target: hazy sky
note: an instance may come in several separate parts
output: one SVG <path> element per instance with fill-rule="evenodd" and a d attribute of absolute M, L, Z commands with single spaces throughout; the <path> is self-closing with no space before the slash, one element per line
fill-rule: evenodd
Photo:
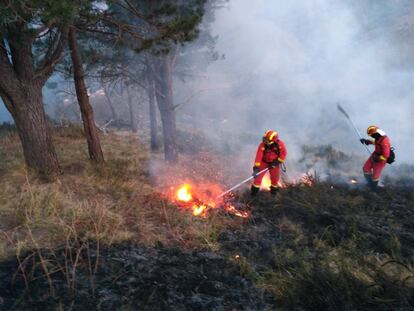
<path fill-rule="evenodd" d="M 0 123 L 3 122 L 8 121 L 10 122 L 12 120 L 10 115 L 1 101 L 0 102 Z"/>

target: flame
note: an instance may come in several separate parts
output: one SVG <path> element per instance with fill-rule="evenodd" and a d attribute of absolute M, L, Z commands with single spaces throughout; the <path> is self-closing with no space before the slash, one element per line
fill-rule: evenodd
<path fill-rule="evenodd" d="M 190 185 L 186 184 L 179 188 L 176 195 L 178 200 L 184 202 L 189 202 L 192 200 L 192 196 L 190 192 Z"/>
<path fill-rule="evenodd" d="M 266 190 L 268 191 L 270 189 L 271 185 L 271 180 L 269 174 L 265 174 L 262 180 L 261 186 L 260 189 L 262 190 Z"/>
<path fill-rule="evenodd" d="M 171 191 L 169 197 L 172 197 L 174 201 L 180 209 L 188 210 L 193 215 L 199 217 L 206 217 L 211 210 L 221 208 L 228 213 L 235 216 L 243 218 L 249 218 L 249 213 L 239 209 L 225 200 L 216 198 L 223 192 L 223 187 L 214 183 L 209 183 L 194 185 L 190 185 L 190 183 L 186 183 L 177 188 L 172 186 L 170 189 Z M 308 186 L 314 186 L 316 182 L 316 178 L 312 175 L 308 173 L 304 173 L 292 182 L 282 181 L 278 183 L 278 188 L 285 188 L 293 186 L 299 186 L 303 185 Z M 266 173 L 262 181 L 261 189 L 268 191 L 271 186 L 271 177 Z"/>
<path fill-rule="evenodd" d="M 245 218 L 249 217 L 249 213 L 244 211 L 240 211 L 230 204 L 226 202 L 220 200 L 218 201 L 215 199 L 219 194 L 223 192 L 222 188 L 215 184 L 205 185 L 197 187 L 193 187 L 187 183 L 178 188 L 174 195 L 174 200 L 180 208 L 191 211 L 194 216 L 202 217 L 206 217 L 209 210 L 216 209 L 221 207 L 227 212 L 233 215 L 240 217 Z M 205 189 L 205 191 L 199 191 L 199 189 Z M 174 188 L 170 189 L 173 190 Z"/>
<path fill-rule="evenodd" d="M 202 216 L 203 214 L 203 212 L 205 212 L 207 208 L 207 206 L 205 205 L 197 206 L 199 205 L 193 205 L 192 207 L 193 211 L 193 215 L 196 216 Z"/>
<path fill-rule="evenodd" d="M 352 184 L 356 184 L 359 182 L 357 180 L 353 179 L 351 179 L 350 182 Z"/>
<path fill-rule="evenodd" d="M 290 186 L 301 186 L 299 185 L 313 186 L 315 183 L 312 176 L 311 176 L 307 173 L 303 173 L 302 175 L 298 176 L 298 178 L 293 180 L 289 182 L 280 180 L 278 183 L 278 188 L 286 188 Z M 272 184 L 271 181 L 270 175 L 268 173 L 264 175 L 260 189 L 260 190 L 265 191 L 269 191 L 270 188 Z"/>
<path fill-rule="evenodd" d="M 249 215 L 249 213 L 247 212 L 237 210 L 233 205 L 228 205 L 224 207 L 225 210 L 230 213 L 242 218 L 247 218 Z"/>

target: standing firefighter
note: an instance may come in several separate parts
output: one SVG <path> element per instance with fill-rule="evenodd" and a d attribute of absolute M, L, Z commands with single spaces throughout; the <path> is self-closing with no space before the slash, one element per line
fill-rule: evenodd
<path fill-rule="evenodd" d="M 263 137 L 263 141 L 259 146 L 257 152 L 253 169 L 254 182 L 251 188 L 251 195 L 253 196 L 257 194 L 260 188 L 262 180 L 266 172 L 262 173 L 258 175 L 258 173 L 267 168 L 269 168 L 269 171 L 271 179 L 271 193 L 276 194 L 278 189 L 278 185 L 280 177 L 280 164 L 284 163 L 286 158 L 287 152 L 284 142 L 280 140 L 277 132 L 272 130 L 268 130 Z"/>
<path fill-rule="evenodd" d="M 392 163 L 393 157 L 394 157 L 391 146 L 390 140 L 384 131 L 373 125 L 368 127 L 367 134 L 375 140 L 364 139 L 360 139 L 361 143 L 367 145 L 375 145 L 375 150 L 364 164 L 363 169 L 364 175 L 369 185 L 372 189 L 376 189 L 378 185 L 382 171 L 387 163 Z"/>

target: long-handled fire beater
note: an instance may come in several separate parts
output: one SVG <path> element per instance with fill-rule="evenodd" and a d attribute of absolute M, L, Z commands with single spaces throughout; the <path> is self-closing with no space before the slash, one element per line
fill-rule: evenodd
<path fill-rule="evenodd" d="M 239 187 L 253 179 L 258 175 L 259 175 L 268 171 L 270 168 L 268 167 L 254 175 L 253 175 L 246 179 L 229 189 L 218 196 L 217 195 L 217 199 L 218 199 L 222 197 Z"/>
<path fill-rule="evenodd" d="M 266 168 L 254 175 L 253 175 L 237 184 L 226 191 L 220 194 L 216 199 L 218 199 L 224 196 L 234 190 L 246 183 L 253 179 L 257 176 L 261 174 L 265 173 L 270 170 L 270 167 Z M 287 170 L 285 164 L 281 164 L 281 167 L 282 171 L 286 173 Z"/>
<path fill-rule="evenodd" d="M 355 131 L 361 140 L 363 138 L 361 134 L 357 128 L 355 124 L 352 120 L 348 114 L 345 110 L 343 110 L 345 109 L 338 104 L 337 103 L 337 107 L 340 112 L 345 116 L 353 127 Z M 369 154 L 371 154 L 370 150 L 369 149 L 366 145 L 364 145 Z"/>

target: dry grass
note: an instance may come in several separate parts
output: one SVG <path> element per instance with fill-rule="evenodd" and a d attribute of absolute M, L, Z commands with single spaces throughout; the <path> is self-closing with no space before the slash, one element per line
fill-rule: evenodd
<path fill-rule="evenodd" d="M 98 167 L 88 162 L 86 144 L 80 130 L 75 127 L 54 134 L 55 144 L 64 174 L 52 183 L 43 183 L 25 169 L 18 140 L 14 134 L 1 138 L 0 151 L 0 260 L 15 255 L 20 256 L 30 250 L 52 249 L 57 246 L 73 243 L 85 243 L 92 240 L 107 245 L 128 241 L 150 246 L 157 245 L 176 245 L 188 248 L 200 247 L 214 250 L 218 248 L 216 241 L 217 233 L 221 228 L 236 225 L 241 222 L 228 217 L 210 217 L 206 219 L 196 218 L 186 212 L 179 210 L 162 197 L 155 187 L 149 183 L 149 151 L 139 143 L 135 136 L 120 136 L 114 134 L 102 137 L 102 144 L 107 163 L 104 167 Z"/>

